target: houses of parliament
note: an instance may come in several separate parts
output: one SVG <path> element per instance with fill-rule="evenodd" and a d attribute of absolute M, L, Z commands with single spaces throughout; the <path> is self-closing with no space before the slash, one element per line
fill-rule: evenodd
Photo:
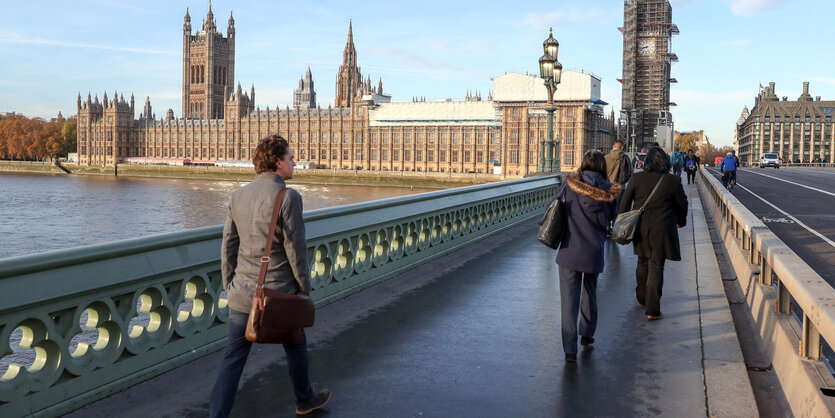
<path fill-rule="evenodd" d="M 509 73 L 492 78 L 492 91 L 484 101 L 479 93 L 467 93 L 465 100 L 444 99 L 432 101 L 417 98 L 407 102 L 392 102 L 381 81 L 373 83 L 369 76 L 363 79 L 350 21 L 341 63 L 336 78 L 334 106 L 320 107 L 316 100 L 312 71 L 308 68 L 294 93 L 293 107 L 275 108 L 256 106 L 256 91 L 254 85 L 246 92 L 235 80 L 235 21 L 230 11 L 225 37 L 218 29 L 210 5 L 203 26 L 194 34 L 188 9 L 183 21 L 182 117 L 176 118 L 171 108 L 159 119 L 151 106 L 150 98 L 146 98 L 137 119 L 135 97 L 126 100 L 123 95 L 78 97 L 78 155 L 80 165 L 111 165 L 124 162 L 149 164 L 242 162 L 250 159 L 259 140 L 276 132 L 289 140 L 298 161 L 312 163 L 321 168 L 354 170 L 495 173 L 498 166 L 504 176 L 517 177 L 536 171 L 546 129 L 546 91 L 540 79 L 533 74 Z M 593 74 L 566 71 L 556 95 L 555 132 L 561 143 L 561 159 L 564 171 L 578 168 L 584 150 L 601 147 L 608 149 L 614 140 L 614 114 L 605 115 L 600 94 L 601 79 Z"/>

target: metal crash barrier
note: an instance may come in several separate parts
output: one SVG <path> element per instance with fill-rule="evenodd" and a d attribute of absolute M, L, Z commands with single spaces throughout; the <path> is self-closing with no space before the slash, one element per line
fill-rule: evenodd
<path fill-rule="evenodd" d="M 0 417 L 58 416 L 222 348 L 227 334 L 228 308 L 220 273 L 221 225 L 198 229 L 0 260 Z M 318 308 L 483 238 L 540 216 L 559 184 L 559 177 L 554 175 L 446 190 L 305 212 L 313 298 Z"/>
<path fill-rule="evenodd" d="M 829 394 L 835 386 L 835 380 L 826 364 L 822 360 L 822 339 L 835 344 L 835 290 L 783 242 L 759 219 L 746 208 L 712 176 L 700 170 L 700 187 L 707 198 L 707 202 L 756 324 L 791 408 L 796 416 L 835 416 L 835 400 Z M 800 322 L 794 317 L 794 304 L 802 311 Z"/>

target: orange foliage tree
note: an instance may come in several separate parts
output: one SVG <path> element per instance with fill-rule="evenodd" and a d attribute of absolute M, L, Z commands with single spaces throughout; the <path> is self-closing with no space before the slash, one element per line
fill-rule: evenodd
<path fill-rule="evenodd" d="M 35 119 L 31 119 L 21 115 L 14 115 L 0 120 L 0 159 L 29 160 L 52 158 L 64 150 L 64 142 L 61 131 L 64 121 L 45 122 Z"/>

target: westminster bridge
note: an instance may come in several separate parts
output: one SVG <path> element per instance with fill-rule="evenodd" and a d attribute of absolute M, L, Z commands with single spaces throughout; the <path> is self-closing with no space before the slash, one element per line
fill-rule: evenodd
<path fill-rule="evenodd" d="M 537 223 L 560 181 L 555 175 L 453 189 L 305 212 L 313 294 L 318 309 L 316 327 L 307 330 L 313 386 L 332 388 L 334 398 L 319 416 L 681 416 L 832 415 L 834 380 L 820 354 L 825 341 L 835 341 L 835 292 L 710 176 L 700 175 L 700 184 L 686 187 L 690 203 L 688 226 L 680 231 L 683 261 L 667 263 L 662 321 L 647 321 L 633 297 L 636 259 L 631 248 L 606 243 L 606 271 L 598 278 L 599 322 L 595 343 L 581 351 L 577 363 L 564 363 L 560 341 L 559 298 L 555 252 L 536 242 Z M 205 416 L 227 330 L 228 310 L 220 276 L 220 225 L 198 229 L 0 260 L 0 416 Z M 280 346 L 255 345 L 245 370 L 232 416 L 293 415 L 294 403 Z"/>

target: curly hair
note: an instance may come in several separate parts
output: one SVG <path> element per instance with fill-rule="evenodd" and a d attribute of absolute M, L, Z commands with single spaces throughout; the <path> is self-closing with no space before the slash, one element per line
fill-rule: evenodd
<path fill-rule="evenodd" d="M 667 172 L 671 169 L 670 158 L 661 147 L 654 146 L 649 149 L 645 158 L 644 169 L 645 172 L 658 172 L 663 173 Z"/>
<path fill-rule="evenodd" d="M 277 168 L 276 163 L 286 155 L 290 149 L 288 141 L 278 134 L 274 134 L 261 140 L 258 144 L 252 157 L 253 165 L 255 166 L 256 174 L 273 171 Z"/>

